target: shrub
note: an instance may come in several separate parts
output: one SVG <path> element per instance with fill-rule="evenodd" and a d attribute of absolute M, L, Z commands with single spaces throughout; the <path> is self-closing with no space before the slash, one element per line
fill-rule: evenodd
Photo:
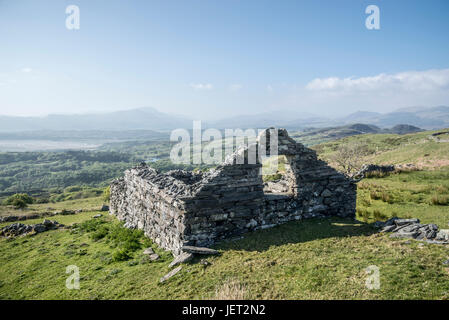
<path fill-rule="evenodd" d="M 76 228 L 83 232 L 93 232 L 99 229 L 100 226 L 106 222 L 102 219 L 89 219 L 91 220 L 87 220 L 81 223 L 76 225 Z"/>
<path fill-rule="evenodd" d="M 24 200 L 17 198 L 12 201 L 12 205 L 13 205 L 15 209 L 22 209 L 26 207 L 27 207 L 27 203 Z"/>
<path fill-rule="evenodd" d="M 113 246 L 123 248 L 128 251 L 134 251 L 141 248 L 141 238 L 143 238 L 143 230 L 123 228 L 122 224 L 118 224 L 109 229 L 109 234 L 108 232 L 107 238 Z"/>
<path fill-rule="evenodd" d="M 15 194 L 7 198 L 4 202 L 5 205 L 14 205 L 14 201 L 16 201 L 16 203 L 23 202 L 27 205 L 27 204 L 31 204 L 34 203 L 34 199 L 30 196 L 29 195 L 24 193 L 19 193 L 21 194 Z M 21 200 L 19 201 L 16 200 Z"/>
<path fill-rule="evenodd" d="M 104 239 L 110 244 L 111 248 L 115 248 L 112 257 L 112 261 L 125 261 L 132 257 L 133 253 L 144 245 L 147 247 L 151 246 L 151 241 L 145 237 L 142 230 L 124 228 L 122 223 L 111 224 L 100 218 L 101 219 L 91 219 L 77 225 L 76 228 L 81 231 L 89 233 L 89 237 L 94 240 L 97 241 Z"/>
<path fill-rule="evenodd" d="M 107 226 L 103 225 L 101 225 L 98 229 L 90 234 L 90 238 L 96 241 L 97 241 L 104 238 L 108 235 L 109 229 Z"/>
<path fill-rule="evenodd" d="M 45 204 L 50 202 L 49 198 L 37 198 L 35 201 L 35 203 L 40 204 Z"/>
<path fill-rule="evenodd" d="M 127 250 L 123 248 L 121 248 L 116 250 L 115 250 L 112 255 L 112 259 L 114 262 L 125 261 L 131 258 Z"/>

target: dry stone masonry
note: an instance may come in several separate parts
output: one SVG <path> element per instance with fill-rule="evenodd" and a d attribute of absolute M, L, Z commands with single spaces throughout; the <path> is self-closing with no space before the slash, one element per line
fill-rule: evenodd
<path fill-rule="evenodd" d="M 314 151 L 292 140 L 285 129 L 275 130 L 271 128 L 263 131 L 259 136 L 256 143 L 239 148 L 220 165 L 213 169 L 203 173 L 178 170 L 160 173 L 143 163 L 125 172 L 124 177 L 114 181 L 111 185 L 110 213 L 124 221 L 126 227 L 143 229 L 146 235 L 155 241 L 158 245 L 179 255 L 183 246 L 209 246 L 223 239 L 238 236 L 248 231 L 269 228 L 285 222 L 307 218 L 335 216 L 355 218 L 356 192 L 356 183 L 318 159 Z M 278 155 L 285 156 L 288 168 L 287 173 L 282 179 L 280 188 L 264 185 L 261 172 L 262 165 L 258 160 L 253 164 L 247 160 L 252 151 L 269 155 L 269 135 L 273 132 L 278 133 Z"/>

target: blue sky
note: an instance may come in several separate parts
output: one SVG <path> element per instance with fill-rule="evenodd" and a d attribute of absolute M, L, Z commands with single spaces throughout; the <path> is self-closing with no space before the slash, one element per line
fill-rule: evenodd
<path fill-rule="evenodd" d="M 118 1 L 106 0 L 66 1 L 0 0 L 0 114 L 21 115 L 41 115 L 51 113 L 83 113 L 102 112 L 150 106 L 164 112 L 188 115 L 200 119 L 210 119 L 235 115 L 287 110 L 324 115 L 346 114 L 358 110 L 387 112 L 399 107 L 449 104 L 449 1 L 403 1 L 399 0 L 377 1 L 336 0 L 328 1 L 193 0 L 173 1 Z M 368 30 L 365 26 L 365 8 L 372 3 L 380 8 L 380 30 Z M 67 30 L 65 7 L 72 4 L 80 7 L 80 30 Z"/>

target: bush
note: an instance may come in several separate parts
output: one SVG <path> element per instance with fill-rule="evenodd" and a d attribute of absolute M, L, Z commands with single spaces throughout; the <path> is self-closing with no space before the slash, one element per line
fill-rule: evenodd
<path fill-rule="evenodd" d="M 121 223 L 110 228 L 107 238 L 113 246 L 122 248 L 128 251 L 134 251 L 141 248 L 142 244 L 141 245 L 141 240 L 144 236 L 142 230 L 124 228 Z"/>
<path fill-rule="evenodd" d="M 97 241 L 104 238 L 108 235 L 109 231 L 109 229 L 107 226 L 103 225 L 101 225 L 98 229 L 90 234 L 90 238 L 94 240 L 95 241 Z"/>
<path fill-rule="evenodd" d="M 123 248 L 122 248 L 114 251 L 112 255 L 112 259 L 114 262 L 125 261 L 131 258 L 131 256 L 129 255 L 127 250 Z"/>
<path fill-rule="evenodd" d="M 91 220 L 87 220 L 81 223 L 76 225 L 76 228 L 83 232 L 93 232 L 97 231 L 100 227 L 100 226 L 104 224 L 106 222 L 102 219 L 89 219 Z"/>
<path fill-rule="evenodd" d="M 12 205 L 13 205 L 15 209 L 22 209 L 27 207 L 27 203 L 24 200 L 17 198 L 12 201 Z"/>
<path fill-rule="evenodd" d="M 7 198 L 4 202 L 5 205 L 13 205 L 15 206 L 14 202 L 17 204 L 21 202 L 25 203 L 25 205 L 34 203 L 34 199 L 30 196 L 28 194 L 22 193 L 20 194 L 15 194 Z"/>
<path fill-rule="evenodd" d="M 135 251 L 142 248 L 143 244 L 147 247 L 151 246 L 151 241 L 145 237 L 142 230 L 124 228 L 122 223 L 111 224 L 102 219 L 92 219 L 76 225 L 76 228 L 83 232 L 89 233 L 89 237 L 94 240 L 97 241 L 104 239 L 109 243 L 111 247 L 117 249 L 113 252 L 112 259 L 114 261 L 124 261 L 130 259 Z"/>
<path fill-rule="evenodd" d="M 45 204 L 50 202 L 49 198 L 37 198 L 36 200 L 35 198 L 35 203 L 40 204 Z"/>

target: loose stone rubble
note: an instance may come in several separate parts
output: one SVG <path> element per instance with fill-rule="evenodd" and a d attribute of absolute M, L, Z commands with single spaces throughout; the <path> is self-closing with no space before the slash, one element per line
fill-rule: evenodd
<path fill-rule="evenodd" d="M 155 253 L 153 249 L 150 247 L 146 249 L 145 249 L 143 253 L 143 254 L 148 255 L 149 260 L 151 261 L 155 261 L 159 259 L 159 255 Z"/>
<path fill-rule="evenodd" d="M 307 218 L 337 216 L 355 218 L 356 190 L 356 183 L 317 158 L 316 152 L 293 140 L 284 128 L 277 130 L 270 128 L 261 132 L 256 143 L 240 147 L 219 166 L 204 173 L 175 170 L 162 174 L 143 163 L 136 167 L 126 171 L 124 177 L 113 182 L 111 186 L 110 212 L 125 222 L 126 227 L 143 229 L 146 235 L 163 248 L 172 251 L 175 256 L 181 254 L 183 246 L 193 246 L 206 247 L 224 239 L 236 237 L 248 231 L 269 228 L 285 222 Z M 278 154 L 286 157 L 288 170 L 283 180 L 282 193 L 274 188 L 264 188 L 261 171 L 260 155 L 270 156 L 270 134 L 278 134 Z M 254 162 L 249 162 L 253 153 L 249 151 L 254 151 L 257 156 Z"/>
<path fill-rule="evenodd" d="M 365 164 L 364 164 L 360 170 L 354 174 L 353 173 L 352 178 L 357 180 L 358 181 L 359 181 L 366 177 L 367 174 L 375 172 L 386 173 L 397 172 L 404 171 L 419 170 L 419 168 L 413 164 L 407 164 L 387 165 Z"/>
<path fill-rule="evenodd" d="M 53 221 L 45 219 L 42 223 L 33 225 L 26 225 L 21 223 L 17 223 L 11 224 L 0 229 L 0 236 L 6 237 L 11 238 L 9 237 L 14 237 L 26 235 L 39 233 L 64 227 L 64 225 L 60 224 L 56 221 Z"/>
<path fill-rule="evenodd" d="M 449 230 L 439 230 L 438 226 L 434 224 L 420 224 L 420 219 L 406 219 L 392 218 L 385 222 L 378 221 L 374 224 L 382 230 L 379 232 L 391 232 L 390 237 L 395 238 L 407 238 L 425 241 L 429 243 L 444 244 L 449 244 Z"/>
<path fill-rule="evenodd" d="M 364 178 L 367 174 L 374 172 L 388 173 L 391 172 L 395 171 L 395 166 L 393 165 L 384 165 L 368 164 L 364 164 L 360 170 L 351 177 L 356 178 L 360 180 Z"/>
<path fill-rule="evenodd" d="M 73 211 L 74 210 L 67 210 L 65 209 L 61 211 L 48 212 L 44 212 L 36 214 L 13 215 L 3 216 L 0 217 L 0 223 L 7 222 L 21 221 L 40 218 L 53 216 L 58 215 L 70 215 L 82 212 L 83 210 L 81 209 Z"/>

